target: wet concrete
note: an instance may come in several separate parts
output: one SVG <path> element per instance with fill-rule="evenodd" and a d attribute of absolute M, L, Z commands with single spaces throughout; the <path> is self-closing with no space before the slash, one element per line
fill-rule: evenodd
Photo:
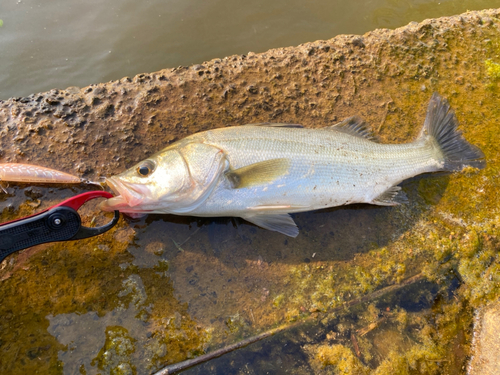
<path fill-rule="evenodd" d="M 468 374 L 473 375 L 491 375 L 500 373 L 500 342 L 498 332 L 498 327 L 500 320 L 500 302 L 497 301 L 486 306 L 478 311 L 474 324 L 473 355 L 468 370 Z"/>
<path fill-rule="evenodd" d="M 148 373 L 165 364 L 186 359 L 287 321 L 292 322 L 317 313 L 319 324 L 283 337 L 263 354 L 254 349 L 254 359 L 243 371 L 244 360 L 213 362 L 215 373 L 287 373 L 329 373 L 341 368 L 360 373 L 450 373 L 463 372 L 470 351 L 472 311 L 500 294 L 498 239 L 499 148 L 498 143 L 500 55 L 500 9 L 414 23 L 394 31 L 376 30 L 361 36 L 345 36 L 267 52 L 226 58 L 77 89 L 58 90 L 0 102 L 0 160 L 26 162 L 52 167 L 93 179 L 114 174 L 188 134 L 211 128 L 265 121 L 301 123 L 308 127 L 326 126 L 356 113 L 365 118 L 383 142 L 404 142 L 417 135 L 422 125 L 428 99 L 435 90 L 450 100 L 466 138 L 485 152 L 488 164 L 486 170 L 412 179 L 403 186 L 411 203 L 397 208 L 354 206 L 294 216 L 302 232 L 295 240 L 242 223 L 156 215 L 140 219 L 121 219 L 117 227 L 102 236 L 79 242 L 39 246 L 8 258 L 1 266 L 0 349 L 8 361 L 0 361 L 0 372 L 13 373 Z M 84 186 L 52 188 L 12 184 L 0 198 L 1 220 L 23 216 L 89 188 Z M 429 283 L 342 314 L 328 314 L 329 309 L 421 272 Z M 400 351 L 386 343 L 399 342 Z M 282 355 L 285 341 L 291 345 Z"/>

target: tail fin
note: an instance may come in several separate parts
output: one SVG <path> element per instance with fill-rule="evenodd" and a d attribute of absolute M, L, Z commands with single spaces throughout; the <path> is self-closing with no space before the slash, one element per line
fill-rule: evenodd
<path fill-rule="evenodd" d="M 450 107 L 448 101 L 435 92 L 432 96 L 428 106 L 426 119 L 420 137 L 429 135 L 435 138 L 444 156 L 444 164 L 443 169 L 449 171 L 460 171 L 467 166 L 483 169 L 486 165 L 483 152 L 477 147 L 471 144 L 463 137 L 461 132 L 457 128 L 458 123 L 454 112 Z"/>

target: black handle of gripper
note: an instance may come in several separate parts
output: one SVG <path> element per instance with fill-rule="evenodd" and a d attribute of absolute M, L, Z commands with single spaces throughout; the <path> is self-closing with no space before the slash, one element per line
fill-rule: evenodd
<path fill-rule="evenodd" d="M 0 226 L 0 262 L 9 255 L 17 251 L 33 246 L 44 243 L 69 240 L 78 232 L 81 226 L 81 219 L 77 211 L 69 207 L 62 206 L 54 208 L 35 216 L 19 221 L 14 222 Z"/>

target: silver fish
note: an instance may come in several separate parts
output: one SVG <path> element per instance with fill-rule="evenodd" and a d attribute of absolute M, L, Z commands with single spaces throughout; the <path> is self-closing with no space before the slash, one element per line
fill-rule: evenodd
<path fill-rule="evenodd" d="M 457 120 L 447 101 L 435 93 L 430 101 L 424 126 L 418 138 L 413 143 L 399 144 L 380 144 L 373 139 L 362 121 L 355 116 L 335 125 L 319 129 L 305 129 L 299 125 L 266 123 L 216 129 L 198 133 L 184 138 L 120 174 L 107 179 L 107 183 L 117 196 L 102 203 L 102 209 L 109 211 L 117 210 L 133 215 L 152 213 L 162 213 L 208 217 L 223 216 L 240 217 L 261 227 L 294 237 L 298 235 L 298 229 L 289 213 L 307 211 L 355 203 L 367 203 L 390 206 L 407 202 L 407 197 L 398 185 L 404 180 L 419 174 L 438 171 L 460 171 L 466 166 L 485 168 L 484 154 L 465 140 L 457 129 Z"/>

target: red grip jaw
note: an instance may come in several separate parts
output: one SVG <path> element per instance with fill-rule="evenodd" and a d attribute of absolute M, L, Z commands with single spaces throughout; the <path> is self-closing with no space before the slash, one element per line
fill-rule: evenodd
<path fill-rule="evenodd" d="M 0 262 L 9 255 L 20 250 L 43 243 L 83 239 L 99 235 L 109 230 L 118 222 L 119 216 L 119 212 L 115 210 L 113 219 L 104 226 L 90 228 L 81 225 L 81 218 L 77 211 L 81 206 L 90 200 L 96 198 L 111 198 L 113 194 L 103 191 L 90 191 L 68 199 L 43 211 L 27 217 L 21 218 L 5 223 L 0 224 Z"/>
<path fill-rule="evenodd" d="M 87 202 L 90 200 L 97 198 L 106 198 L 108 199 L 114 197 L 111 193 L 104 191 L 98 190 L 96 191 L 92 191 L 80 194 L 76 196 L 70 198 L 60 203 L 49 208 L 59 207 L 60 206 L 64 206 L 72 208 L 75 210 L 77 210 Z"/>
<path fill-rule="evenodd" d="M 106 198 L 108 199 L 114 197 L 111 193 L 104 191 L 91 191 L 89 192 L 83 193 L 65 200 L 65 201 L 50 207 L 42 211 L 25 217 L 12 220 L 4 223 L 0 223 L 0 227 L 9 224 L 22 220 L 24 220 L 41 214 L 51 209 L 62 206 L 68 207 L 73 209 L 76 211 L 88 201 L 97 198 Z"/>

